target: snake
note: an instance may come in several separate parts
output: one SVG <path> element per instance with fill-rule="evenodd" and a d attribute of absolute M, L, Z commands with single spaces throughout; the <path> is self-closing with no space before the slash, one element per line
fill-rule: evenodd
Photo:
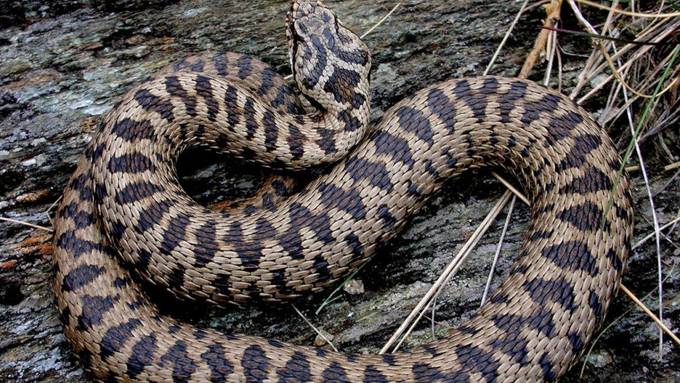
<path fill-rule="evenodd" d="M 319 0 L 294 0 L 287 14 L 288 50 L 294 81 L 288 82 L 265 62 L 238 53 L 205 53 L 177 61 L 152 78 L 133 87 L 102 119 L 66 187 L 54 223 L 55 295 L 65 335 L 92 378 L 97 381 L 220 382 L 500 382 L 556 380 L 566 372 L 599 328 L 617 291 L 630 249 L 633 216 L 629 183 L 621 168 L 621 159 L 606 132 L 584 110 L 563 94 L 522 79 L 489 76 L 451 79 L 425 88 L 393 105 L 374 126 L 369 123 L 369 77 L 371 62 L 368 47 Z M 468 169 L 501 168 L 516 178 L 530 202 L 530 223 L 508 277 L 471 319 L 435 341 L 404 352 L 379 355 L 335 352 L 237 333 L 225 333 L 187 323 L 161 311 L 149 296 L 149 287 L 186 301 L 225 306 L 251 301 L 274 302 L 295 299 L 335 284 L 373 256 L 377 245 L 391 239 L 442 185 Z M 179 155 L 194 146 L 223 153 L 276 170 L 323 169 L 308 184 L 293 188 L 282 176 L 264 184 L 258 193 L 225 209 L 209 209 L 190 198 L 179 184 L 176 167 Z"/>

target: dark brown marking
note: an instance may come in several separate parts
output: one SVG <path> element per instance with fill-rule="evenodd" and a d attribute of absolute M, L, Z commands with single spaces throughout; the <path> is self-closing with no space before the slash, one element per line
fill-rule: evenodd
<path fill-rule="evenodd" d="M 62 249 L 68 253 L 73 255 L 73 257 L 77 259 L 82 255 L 90 252 L 94 250 L 100 251 L 102 248 L 101 244 L 82 239 L 76 236 L 74 231 L 66 231 L 58 238 L 56 243 L 58 247 Z"/>
<path fill-rule="evenodd" d="M 216 120 L 216 116 L 219 111 L 218 103 L 213 94 L 211 81 L 210 78 L 202 75 L 196 76 L 195 86 L 195 90 L 197 94 L 203 98 L 207 107 L 208 118 L 211 122 Z"/>
<path fill-rule="evenodd" d="M 547 247 L 542 250 L 542 256 L 548 259 L 561 268 L 566 268 L 573 271 L 583 271 L 594 277 L 599 271 L 595 259 L 590 252 L 586 243 L 579 241 L 572 240 L 553 245 Z"/>
<path fill-rule="evenodd" d="M 577 333 L 573 332 L 568 334 L 568 338 L 572 347 L 571 353 L 575 354 L 579 354 L 578 353 L 583 347 L 584 343 L 580 336 Z"/>
<path fill-rule="evenodd" d="M 414 133 L 417 137 L 425 142 L 430 146 L 433 144 L 433 138 L 434 134 L 431 126 L 429 120 L 425 117 L 421 111 L 407 106 L 402 106 L 394 113 L 398 116 L 400 127 L 409 132 Z"/>
<path fill-rule="evenodd" d="M 557 213 L 557 218 L 564 222 L 568 222 L 580 230 L 587 231 L 595 231 L 603 224 L 603 212 L 598 206 L 588 201 L 587 202 L 567 208 Z"/>
<path fill-rule="evenodd" d="M 541 357 L 539 361 L 543 374 L 543 381 L 554 381 L 557 377 L 556 373 L 552 370 L 552 364 L 550 360 L 547 351 Z"/>
<path fill-rule="evenodd" d="M 315 63 L 313 67 L 300 73 L 300 71 L 294 72 L 298 76 L 302 74 L 306 74 L 301 80 L 304 87 L 308 89 L 314 88 L 317 84 L 327 65 L 328 61 L 326 53 L 326 50 L 318 36 L 311 36 L 311 42 L 317 49 L 312 49 L 308 46 L 304 46 L 304 55 L 309 56 L 309 59 L 304 61 L 309 62 L 314 54 Z"/>
<path fill-rule="evenodd" d="M 204 60 L 201 58 L 197 58 L 195 62 L 190 65 L 190 67 L 191 71 L 196 72 L 203 72 L 205 64 Z"/>
<path fill-rule="evenodd" d="M 263 115 L 262 123 L 264 127 L 265 141 L 265 148 L 267 152 L 272 152 L 276 148 L 276 144 L 278 136 L 278 127 L 275 120 L 274 114 L 270 111 L 266 110 Z"/>
<path fill-rule="evenodd" d="M 554 113 L 557 108 L 560 99 L 559 96 L 552 94 L 545 94 L 540 100 L 534 101 L 527 101 L 524 105 L 524 112 L 521 118 L 521 122 L 528 125 L 539 119 L 542 113 Z M 550 126 L 552 129 L 553 125 L 551 122 Z M 561 124 L 555 124 L 559 126 Z M 571 129 L 567 130 L 571 132 Z"/>
<path fill-rule="evenodd" d="M 189 64 L 187 62 L 187 57 L 183 57 L 173 63 L 172 66 L 173 71 L 175 71 L 176 72 L 188 67 Z"/>
<path fill-rule="evenodd" d="M 404 139 L 393 135 L 383 130 L 379 130 L 369 138 L 374 142 L 377 154 L 386 154 L 391 156 L 394 161 L 399 161 L 404 163 L 411 167 L 414 165 L 413 155 L 409 143 Z"/>
<path fill-rule="evenodd" d="M 197 114 L 196 108 L 197 104 L 196 96 L 189 96 L 188 92 L 184 89 L 176 76 L 167 76 L 165 79 L 165 86 L 167 93 L 174 97 L 179 98 L 183 103 L 185 107 L 186 113 L 190 116 L 195 117 Z"/>
<path fill-rule="evenodd" d="M 564 115 L 552 117 L 548 125 L 548 132 L 549 136 L 548 138 L 551 142 L 555 142 L 570 136 L 572 132 L 577 126 L 583 122 L 583 116 L 576 112 L 570 111 Z"/>
<path fill-rule="evenodd" d="M 104 315 L 113 307 L 114 302 L 119 301 L 119 296 L 100 296 L 84 295 L 80 297 L 82 311 L 78 318 L 77 330 L 88 330 L 100 324 Z"/>
<path fill-rule="evenodd" d="M 245 271 L 250 272 L 256 270 L 259 265 L 259 261 L 262 256 L 262 248 L 261 244 L 248 242 L 243 237 L 241 225 L 238 221 L 231 224 L 225 243 L 226 242 L 233 243 L 234 249 L 238 255 L 241 261 L 241 263 Z"/>
<path fill-rule="evenodd" d="M 346 189 L 337 187 L 331 183 L 321 183 L 318 188 L 318 190 L 321 194 L 321 202 L 329 208 L 336 208 L 350 214 L 354 219 L 359 220 L 364 218 L 366 214 L 366 209 L 359 193 L 356 189 L 352 188 Z"/>
<path fill-rule="evenodd" d="M 329 270 L 329 266 L 328 262 L 321 256 L 316 256 L 314 260 L 313 266 L 314 272 L 317 276 L 316 282 L 319 283 L 327 281 L 331 278 L 331 274 Z"/>
<path fill-rule="evenodd" d="M 361 259 L 364 255 L 364 247 L 358 237 L 355 234 L 351 233 L 345 237 L 345 242 L 347 242 L 352 252 L 352 259 Z"/>
<path fill-rule="evenodd" d="M 194 266 L 198 268 L 204 267 L 208 263 L 213 260 L 214 257 L 219 250 L 219 245 L 216 241 L 216 223 L 212 220 L 207 222 L 196 230 L 196 237 L 198 244 L 194 248 L 195 261 Z"/>
<path fill-rule="evenodd" d="M 360 80 L 359 74 L 353 71 L 342 68 L 334 67 L 333 73 L 330 76 L 324 85 L 324 90 L 334 96 L 335 101 L 346 104 L 350 104 L 352 108 L 357 109 L 366 102 L 366 97 L 362 94 L 356 91 Z"/>
<path fill-rule="evenodd" d="M 333 361 L 322 373 L 322 381 L 325 383 L 339 383 L 348 382 L 347 376 L 344 368 L 337 362 Z"/>
<path fill-rule="evenodd" d="M 602 306 L 600 298 L 596 292 L 592 291 L 589 294 L 589 296 L 588 303 L 593 313 L 598 320 L 602 320 L 604 315 L 604 310 Z"/>
<path fill-rule="evenodd" d="M 384 223 L 386 228 L 393 228 L 397 222 L 395 218 L 391 213 L 388 206 L 385 204 L 383 204 L 378 207 L 378 216 Z"/>
<path fill-rule="evenodd" d="M 299 351 L 295 351 L 284 367 L 277 369 L 278 382 L 281 383 L 298 382 L 302 383 L 307 382 L 311 382 L 310 367 L 309 361 L 305 355 Z"/>
<path fill-rule="evenodd" d="M 583 176 L 574 179 L 571 184 L 563 187 L 559 192 L 563 194 L 575 193 L 580 194 L 584 194 L 606 190 L 611 190 L 613 184 L 609 176 L 600 170 L 592 166 L 584 172 Z"/>
<path fill-rule="evenodd" d="M 213 344 L 208 346 L 208 350 L 201 355 L 201 359 L 207 363 L 211 371 L 210 380 L 211 383 L 223 383 L 227 381 L 228 376 L 232 374 L 234 370 L 232 364 L 225 356 L 225 350 L 223 346 L 219 344 Z"/>
<path fill-rule="evenodd" d="M 457 372 L 455 376 L 444 373 L 437 368 L 425 363 L 419 362 L 412 365 L 412 372 L 416 383 L 446 382 L 465 383 L 469 382 L 469 374 L 466 372 Z"/>
<path fill-rule="evenodd" d="M 388 381 L 384 374 L 379 371 L 378 369 L 371 365 L 368 365 L 364 371 L 364 383 L 387 383 Z"/>
<path fill-rule="evenodd" d="M 565 155 L 563 160 L 557 166 L 558 170 L 565 170 L 571 168 L 578 168 L 588 161 L 587 156 L 601 145 L 602 141 L 599 136 L 588 134 L 584 134 L 574 138 L 574 142 L 569 152 Z"/>
<path fill-rule="evenodd" d="M 219 274 L 215 280 L 214 285 L 217 288 L 218 292 L 225 296 L 230 296 L 231 294 L 230 289 L 229 291 L 230 281 L 230 276 L 227 272 L 223 274 Z"/>
<path fill-rule="evenodd" d="M 347 110 L 341 110 L 337 116 L 338 120 L 344 124 L 344 131 L 351 132 L 360 129 L 362 125 L 361 121 L 352 115 L 351 111 Z"/>
<path fill-rule="evenodd" d="M 227 76 L 228 74 L 228 59 L 226 54 L 222 53 L 216 53 L 212 58 L 213 65 L 220 76 Z"/>
<path fill-rule="evenodd" d="M 252 345 L 245 350 L 242 358 L 241 359 L 241 364 L 244 370 L 245 379 L 247 383 L 259 383 L 267 379 L 269 370 L 269 359 L 262 348 L 258 345 Z"/>
<path fill-rule="evenodd" d="M 502 352 L 510 357 L 518 364 L 525 365 L 528 363 L 528 353 L 527 349 L 528 341 L 521 333 L 521 327 L 514 330 L 507 330 L 489 343 L 489 346 L 495 350 Z"/>
<path fill-rule="evenodd" d="M 137 222 L 137 228 L 140 233 L 144 233 L 153 227 L 157 223 L 161 222 L 166 213 L 170 210 L 174 203 L 169 200 L 155 200 L 147 207 L 142 209 L 139 213 L 139 218 Z"/>
<path fill-rule="evenodd" d="M 257 94 L 261 96 L 265 95 L 269 90 L 273 88 L 274 84 L 273 78 L 277 75 L 270 67 L 266 67 L 260 72 L 261 82 L 260 86 L 257 91 Z"/>
<path fill-rule="evenodd" d="M 227 115 L 227 123 L 230 129 L 230 130 L 234 131 L 236 126 L 239 122 L 239 109 L 237 101 L 237 97 L 238 91 L 234 86 L 229 85 L 225 92 L 224 101 L 226 109 Z"/>
<path fill-rule="evenodd" d="M 548 280 L 538 277 L 524 283 L 524 287 L 531 297 L 533 301 L 546 308 L 549 303 L 555 302 L 558 303 L 566 310 L 572 312 L 576 309 L 574 302 L 575 298 L 573 288 L 569 282 L 561 278 L 556 280 Z"/>
<path fill-rule="evenodd" d="M 151 365 L 154 359 L 155 354 L 158 348 L 157 343 L 157 339 L 155 335 L 151 334 L 142 337 L 133 347 L 131 351 L 131 354 L 127 361 L 127 375 L 134 380 L 146 367 Z"/>
<path fill-rule="evenodd" d="M 119 325 L 113 326 L 108 329 L 100 342 L 100 357 L 105 360 L 112 355 L 119 352 L 129 338 L 131 338 L 135 329 L 142 325 L 142 322 L 138 319 L 130 319 L 130 320 Z"/>
<path fill-rule="evenodd" d="M 179 287 L 183 286 L 186 272 L 186 267 L 178 263 L 171 271 L 168 277 L 168 286 L 179 286 Z"/>
<path fill-rule="evenodd" d="M 297 203 L 292 203 L 290 207 L 289 214 L 290 226 L 288 230 L 281 234 L 278 238 L 279 242 L 286 252 L 294 259 L 299 259 L 303 256 L 302 251 L 302 240 L 299 232 L 299 228 L 304 227 L 309 227 L 315 232 L 319 240 L 326 244 L 331 243 L 334 239 L 330 227 L 329 217 L 323 212 L 319 214 L 315 215 L 307 208 Z"/>
<path fill-rule="evenodd" d="M 116 194 L 115 199 L 118 204 L 123 205 L 136 202 L 152 196 L 160 192 L 165 191 L 163 187 L 157 185 L 147 181 L 141 181 L 128 184 Z"/>
<path fill-rule="evenodd" d="M 182 213 L 178 213 L 170 222 L 169 227 L 167 227 L 163 234 L 163 238 L 160 247 L 161 253 L 166 256 L 170 256 L 172 251 L 174 250 L 185 237 L 187 227 L 190 221 L 189 217 Z"/>
<path fill-rule="evenodd" d="M 150 159 L 141 153 L 135 152 L 112 157 L 108 163 L 108 170 L 112 173 L 128 173 L 135 174 L 147 171 L 155 171 L 155 167 Z"/>
<path fill-rule="evenodd" d="M 252 58 L 247 55 L 241 55 L 237 60 L 236 64 L 239 69 L 238 73 L 238 77 L 242 80 L 246 78 L 251 74 L 252 70 Z"/>
<path fill-rule="evenodd" d="M 388 192 L 393 191 L 393 185 L 390 179 L 390 175 L 384 164 L 380 162 L 372 162 L 365 159 L 353 156 L 345 161 L 345 171 L 350 174 L 352 178 L 357 184 L 364 179 L 368 180 L 370 184 Z"/>
<path fill-rule="evenodd" d="M 290 151 L 292 155 L 292 160 L 296 160 L 301 158 L 304 153 L 303 143 L 306 138 L 295 125 L 290 124 L 288 128 L 289 129 L 287 141 Z"/>
<path fill-rule="evenodd" d="M 337 152 L 335 144 L 335 138 L 334 140 L 335 133 L 333 130 L 321 128 L 318 128 L 317 131 L 321 138 L 316 141 L 317 145 L 323 150 L 326 155 L 331 155 Z"/>
<path fill-rule="evenodd" d="M 515 81 L 511 83 L 510 89 L 506 92 L 500 95 L 498 99 L 500 111 L 501 123 L 510 123 L 510 113 L 514 110 L 516 106 L 515 104 L 517 100 L 523 99 L 526 93 L 527 87 L 527 83 L 520 81 Z"/>
<path fill-rule="evenodd" d="M 147 111 L 152 111 L 157 113 L 168 122 L 174 121 L 173 109 L 175 109 L 169 100 L 164 100 L 160 97 L 152 94 L 149 90 L 141 89 L 136 92 L 134 97 L 140 106 Z"/>
<path fill-rule="evenodd" d="M 160 359 L 160 364 L 163 368 L 168 362 L 172 368 L 172 373 L 173 383 L 186 383 L 190 381 L 193 374 L 196 371 L 198 366 L 195 363 L 190 357 L 187 351 L 185 342 L 179 339 Z"/>
<path fill-rule="evenodd" d="M 500 364 L 495 358 L 493 354 L 485 351 L 478 347 L 470 345 L 465 345 L 455 349 L 458 361 L 463 367 L 463 371 L 470 371 L 480 374 L 486 382 L 495 382 L 497 378 Z"/>
<path fill-rule="evenodd" d="M 482 122 L 486 114 L 485 113 L 486 106 L 488 102 L 488 93 L 487 86 L 489 89 L 493 88 L 495 93 L 498 83 L 494 78 L 489 78 L 484 80 L 483 87 L 479 90 L 475 92 L 471 90 L 469 82 L 466 80 L 462 80 L 458 81 L 452 90 L 453 94 L 466 104 L 470 108 L 478 122 Z"/>
<path fill-rule="evenodd" d="M 330 28 L 325 28 L 322 33 L 323 36 L 326 41 L 326 45 L 334 55 L 339 59 L 350 64 L 365 65 L 368 61 L 369 54 L 365 50 L 357 48 L 355 50 L 349 51 L 341 49 L 341 45 L 336 42 L 335 35 L 332 33 Z M 321 47 L 324 51 L 326 50 L 322 45 Z M 323 20 L 325 22 L 331 20 Z M 323 14 L 322 17 L 327 15 Z"/>
<path fill-rule="evenodd" d="M 246 127 L 246 140 L 252 140 L 258 128 L 258 124 L 256 123 L 255 116 L 254 100 L 250 97 L 247 97 L 246 101 L 244 105 L 244 112 Z"/>
<path fill-rule="evenodd" d="M 129 142 L 135 142 L 144 139 L 153 139 L 155 136 L 154 129 L 148 120 L 139 121 L 135 121 L 128 118 L 124 118 L 115 122 L 112 128 L 112 132 L 117 136 Z"/>
<path fill-rule="evenodd" d="M 72 189 L 77 191 L 81 199 L 85 201 L 91 201 L 93 196 L 92 191 L 92 179 L 89 174 L 82 174 L 77 177 L 72 179 L 69 185 Z"/>
<path fill-rule="evenodd" d="M 87 264 L 82 264 L 68 272 L 63 278 L 61 289 L 66 292 L 74 291 L 88 284 L 94 280 L 104 272 L 104 268 L 99 266 Z"/>
<path fill-rule="evenodd" d="M 623 262 L 621 258 L 619 257 L 614 249 L 610 249 L 606 254 L 607 259 L 609 259 L 615 270 L 619 273 L 623 270 L 624 263 Z"/>
<path fill-rule="evenodd" d="M 456 109 L 454 105 L 451 101 L 440 89 L 434 88 L 427 94 L 427 101 L 429 109 L 444 123 L 449 134 L 453 134 L 456 122 Z"/>

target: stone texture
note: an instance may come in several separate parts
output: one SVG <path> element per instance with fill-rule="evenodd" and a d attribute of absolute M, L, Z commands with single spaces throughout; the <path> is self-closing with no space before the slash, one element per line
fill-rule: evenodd
<path fill-rule="evenodd" d="M 129 87 L 181 56 L 208 50 L 227 50 L 245 52 L 264 59 L 284 74 L 289 72 L 283 24 L 286 3 L 258 0 L 249 2 L 196 0 L 176 2 L 156 1 L 151 9 L 132 1 L 15 2 L 11 9 L 14 15 L 0 17 L 0 87 L 0 215 L 49 227 L 48 208 L 58 199 L 79 155 L 96 129 L 97 121 Z M 382 247 L 379 256 L 357 274 L 366 292 L 354 296 L 342 291 L 316 315 L 329 292 L 294 303 L 310 320 L 333 337 L 334 344 L 344 351 L 377 352 L 484 217 L 504 189 L 489 176 L 468 175 L 449 183 L 393 242 Z M 446 78 L 481 74 L 518 9 L 516 1 L 406 1 L 393 17 L 365 40 L 373 52 L 372 92 L 373 120 L 378 119 L 386 108 L 423 86 Z M 52 274 L 50 233 L 1 221 L 0 226 L 0 381 L 82 382 L 88 381 L 62 333 L 51 290 Z M 680 352 L 666 339 L 664 361 L 658 361 L 656 328 L 626 297 L 619 297 L 610 311 L 607 328 L 587 357 L 583 357 L 564 381 L 578 381 L 582 364 L 586 381 L 680 380 Z M 204 326 L 276 338 L 302 344 L 312 344 L 317 336 L 299 318 L 289 303 L 277 307 L 254 305 L 241 310 L 194 309 L 173 314 Z M 437 301 L 435 335 L 445 335 L 446 329 L 470 317 L 478 306 L 502 223 L 497 222 Z M 246 176 L 230 167 L 230 159 L 203 153 L 182 162 L 180 171 L 186 190 L 200 202 L 209 204 L 248 194 L 256 187 L 262 171 L 246 166 Z M 539 29 L 541 14 L 538 9 L 525 15 L 492 73 L 515 76 Z M 676 332 L 680 313 L 680 279 L 676 270 L 679 258 L 677 229 L 662 242 L 665 271 L 665 313 Z M 366 31 L 394 5 L 394 1 L 329 1 L 346 24 L 357 31 Z M 655 289 L 656 261 L 652 240 L 637 250 L 629 265 L 624 283 L 641 296 Z M 659 191 L 656 202 L 662 223 L 676 217 L 680 184 L 671 174 L 653 171 L 652 189 Z M 503 247 L 494 286 L 505 276 L 528 221 L 526 208 L 519 205 Z M 649 205 L 639 176 L 634 175 L 637 216 L 637 239 L 651 232 Z M 431 323 L 425 318 L 406 343 L 408 347 L 431 340 Z M 578 70 L 578 60 L 566 57 L 568 70 L 564 75 L 568 86 Z M 572 44 L 571 51 L 589 49 L 587 44 Z M 654 308 L 653 297 L 645 301 Z"/>

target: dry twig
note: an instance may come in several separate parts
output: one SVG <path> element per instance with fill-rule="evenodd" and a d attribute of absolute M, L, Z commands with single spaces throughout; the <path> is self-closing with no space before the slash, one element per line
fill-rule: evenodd
<path fill-rule="evenodd" d="M 41 230 L 49 232 L 53 232 L 52 228 L 47 227 L 38 225 L 23 221 L 10 218 L 6 217 L 0 217 L 0 221 L 4 221 L 22 225 Z"/>
<path fill-rule="evenodd" d="M 517 77 L 522 78 L 528 78 L 529 75 L 545 46 L 549 35 L 551 31 L 547 29 L 541 29 L 532 50 L 527 57 L 521 70 Z M 550 28 L 554 27 L 560 17 L 560 12 L 562 0 L 552 0 L 550 4 L 547 8 L 549 13 L 544 22 L 544 27 Z"/>

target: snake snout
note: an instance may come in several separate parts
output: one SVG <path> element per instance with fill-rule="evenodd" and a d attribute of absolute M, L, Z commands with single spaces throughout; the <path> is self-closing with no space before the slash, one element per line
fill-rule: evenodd
<path fill-rule="evenodd" d="M 294 0 L 291 4 L 290 12 L 289 12 L 288 16 L 291 21 L 297 20 L 306 17 L 315 16 L 320 14 L 323 10 L 330 11 L 321 1 L 317 0 Z"/>
<path fill-rule="evenodd" d="M 302 36 L 315 34 L 317 35 L 321 34 L 323 29 L 329 25 L 334 25 L 336 22 L 334 13 L 319 1 L 311 0 L 297 0 L 292 3 L 290 11 L 288 15 L 288 21 L 289 29 L 292 29 L 297 35 Z"/>

